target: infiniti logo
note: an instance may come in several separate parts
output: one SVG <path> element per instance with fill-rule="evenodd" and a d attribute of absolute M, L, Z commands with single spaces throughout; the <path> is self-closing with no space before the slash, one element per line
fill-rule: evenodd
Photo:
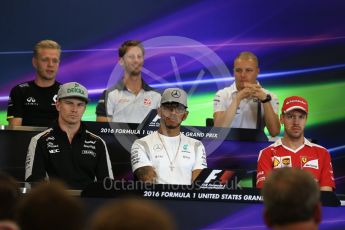
<path fill-rule="evenodd" d="M 27 102 L 32 103 L 36 102 L 36 101 L 33 97 L 29 97 L 28 99 L 27 97 Z"/>

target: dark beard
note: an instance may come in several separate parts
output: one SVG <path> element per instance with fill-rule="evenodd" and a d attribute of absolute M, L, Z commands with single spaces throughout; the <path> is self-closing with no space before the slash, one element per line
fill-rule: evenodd
<path fill-rule="evenodd" d="M 134 77 L 135 76 L 140 76 L 141 72 L 142 71 L 131 71 L 129 75 Z"/>

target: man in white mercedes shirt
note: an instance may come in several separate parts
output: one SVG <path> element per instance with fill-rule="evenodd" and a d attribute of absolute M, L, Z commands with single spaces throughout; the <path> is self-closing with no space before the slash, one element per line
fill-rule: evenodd
<path fill-rule="evenodd" d="M 180 132 L 181 123 L 188 117 L 187 104 L 187 95 L 184 90 L 177 88 L 167 88 L 162 95 L 160 106 L 158 109 L 158 115 L 161 117 L 159 130 L 143 138 L 136 140 L 133 144 L 131 151 L 131 159 L 132 169 L 137 179 L 144 182 L 148 182 L 160 184 L 179 184 L 190 185 L 200 173 L 202 169 L 207 167 L 205 149 L 201 142 L 192 138 L 186 136 Z"/>

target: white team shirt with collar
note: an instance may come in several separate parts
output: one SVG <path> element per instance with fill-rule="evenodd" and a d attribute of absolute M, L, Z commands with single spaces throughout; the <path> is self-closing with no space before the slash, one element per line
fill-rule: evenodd
<path fill-rule="evenodd" d="M 143 138 L 137 140 L 133 143 L 131 151 L 131 158 L 132 170 L 133 172 L 139 168 L 146 166 L 152 166 L 157 174 L 156 184 L 179 184 L 190 185 L 192 181 L 192 171 L 198 169 L 202 169 L 207 167 L 205 149 L 202 143 L 195 139 L 186 136 L 181 133 L 181 143 L 175 160 L 175 157 L 179 143 L 180 136 L 171 137 L 160 135 L 157 131 Z M 158 136 L 159 134 L 167 150 L 174 167 L 172 171 L 170 168 L 170 162 L 163 145 Z"/>
<path fill-rule="evenodd" d="M 158 92 L 152 91 L 146 91 L 141 88 L 140 92 L 136 95 L 132 93 L 127 90 L 121 90 L 115 89 L 114 91 L 110 92 L 108 97 L 107 104 L 106 109 L 107 107 L 107 114 L 112 115 L 112 122 L 137 123 L 141 123 L 148 113 L 153 109 L 157 109 L 160 104 L 161 96 Z"/>
<path fill-rule="evenodd" d="M 256 129 L 257 121 L 257 112 L 258 110 L 257 99 L 250 99 L 244 98 L 240 103 L 238 107 L 234 118 L 230 127 L 235 128 L 241 128 Z M 230 86 L 225 88 L 218 91 L 215 96 L 214 101 L 214 112 L 226 111 L 230 105 L 233 99 L 238 92 L 235 82 Z M 278 114 L 279 104 L 277 96 L 265 89 L 263 89 L 264 92 L 271 95 L 272 99 L 270 102 L 272 106 L 275 113 Z M 264 121 L 264 111 L 262 103 L 261 105 L 261 115 L 263 123 Z"/>

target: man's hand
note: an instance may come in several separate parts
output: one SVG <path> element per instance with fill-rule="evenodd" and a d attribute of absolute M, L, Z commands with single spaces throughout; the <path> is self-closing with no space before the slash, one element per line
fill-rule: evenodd
<path fill-rule="evenodd" d="M 240 92 L 246 90 L 243 94 L 247 95 L 250 94 L 244 98 L 257 98 L 261 101 L 266 99 L 267 95 L 266 94 L 263 90 L 261 86 L 257 84 L 248 83 L 244 83 L 244 89 L 240 91 Z M 239 94 L 241 93 L 237 93 Z"/>
<path fill-rule="evenodd" d="M 141 182 L 155 183 L 156 181 L 157 176 L 155 171 L 153 167 L 149 166 L 139 167 L 135 172 L 136 177 L 137 175 L 138 180 L 143 181 Z"/>

